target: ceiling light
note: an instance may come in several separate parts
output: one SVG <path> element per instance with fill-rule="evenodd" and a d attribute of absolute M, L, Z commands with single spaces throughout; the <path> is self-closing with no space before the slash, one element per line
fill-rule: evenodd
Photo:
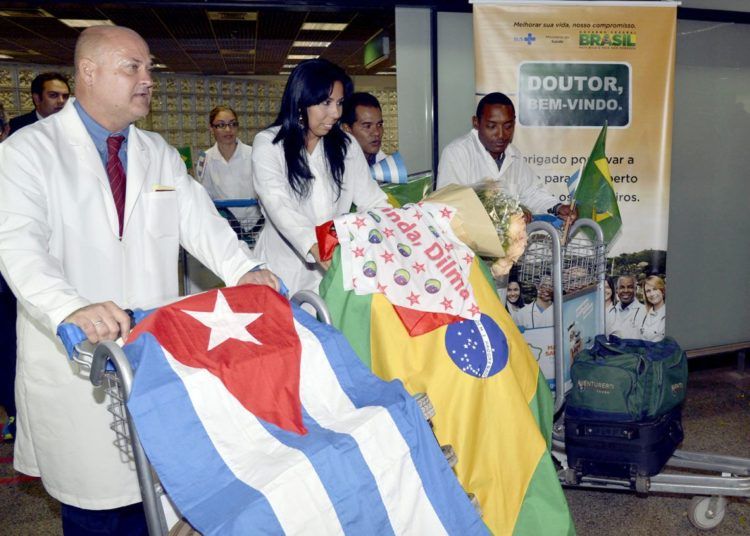
<path fill-rule="evenodd" d="M 291 71 L 281 71 L 280 70 L 279 75 L 287 75 L 291 74 Z"/>
<path fill-rule="evenodd" d="M 163 69 L 167 67 L 165 64 L 159 63 L 157 63 L 152 65 L 152 68 L 157 69 Z"/>
<path fill-rule="evenodd" d="M 245 12 L 223 11 L 206 11 L 209 20 L 228 21 L 257 21 L 258 16 L 258 12 Z"/>
<path fill-rule="evenodd" d="M 255 49 L 245 49 L 241 50 L 227 49 L 220 49 L 219 51 L 221 55 L 238 55 L 240 56 L 253 55 L 256 53 Z"/>
<path fill-rule="evenodd" d="M 105 19 L 57 19 L 62 23 L 70 27 L 75 28 L 84 28 L 103 25 L 110 26 L 114 26 L 114 24 L 111 20 Z"/>
<path fill-rule="evenodd" d="M 0 54 L 0 59 L 13 59 L 13 57 L 9 55 L 4 54 Z"/>
<path fill-rule="evenodd" d="M 380 71 L 375 73 L 377 75 L 388 75 L 392 76 L 396 74 L 395 73 L 388 71 Z"/>
<path fill-rule="evenodd" d="M 0 10 L 0 16 L 6 17 L 29 18 L 52 18 L 53 16 L 49 13 L 42 9 L 23 9 L 25 8 L 16 9 L 12 8 L 8 9 Z"/>
<path fill-rule="evenodd" d="M 298 65 L 296 64 L 284 64 L 283 67 L 285 69 L 292 69 L 296 67 Z"/>
<path fill-rule="evenodd" d="M 289 60 L 301 60 L 316 59 L 320 56 L 312 54 L 289 54 L 287 58 Z"/>
<path fill-rule="evenodd" d="M 310 48 L 325 48 L 331 45 L 331 41 L 294 41 L 292 47 Z"/>
<path fill-rule="evenodd" d="M 348 23 L 336 23 L 314 22 L 304 22 L 300 30 L 334 31 L 343 31 L 347 27 Z"/>

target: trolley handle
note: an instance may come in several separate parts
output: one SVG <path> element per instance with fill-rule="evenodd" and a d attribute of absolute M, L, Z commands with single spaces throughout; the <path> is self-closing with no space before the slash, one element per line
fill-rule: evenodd
<path fill-rule="evenodd" d="M 248 199 L 234 199 L 214 200 L 214 204 L 217 209 L 224 208 L 245 207 L 258 206 L 258 199 L 246 198 Z"/>
<path fill-rule="evenodd" d="M 96 347 L 96 345 L 89 342 L 83 330 L 78 326 L 72 323 L 62 323 L 57 330 L 57 336 L 61 339 L 69 358 L 87 369 L 92 368 L 92 363 Z M 132 329 L 142 318 L 146 316 L 147 312 L 139 309 L 134 310 L 128 309 L 124 309 L 130 318 L 130 328 Z"/>
<path fill-rule="evenodd" d="M 332 318 L 325 302 L 319 295 L 312 291 L 306 290 L 301 290 L 294 294 L 290 301 L 298 305 L 307 304 L 311 305 L 315 309 L 318 319 L 328 325 L 332 325 Z"/>

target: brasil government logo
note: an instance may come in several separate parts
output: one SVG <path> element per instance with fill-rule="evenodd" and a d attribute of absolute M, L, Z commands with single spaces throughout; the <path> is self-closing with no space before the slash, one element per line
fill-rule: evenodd
<path fill-rule="evenodd" d="M 579 32 L 579 46 L 587 48 L 636 48 L 637 37 L 635 33 L 616 33 L 594 32 Z"/>

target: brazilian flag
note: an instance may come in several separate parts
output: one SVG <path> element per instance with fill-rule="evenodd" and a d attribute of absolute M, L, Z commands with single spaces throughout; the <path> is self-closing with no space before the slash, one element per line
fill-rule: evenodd
<path fill-rule="evenodd" d="M 389 203 L 395 208 L 399 208 L 409 203 L 416 203 L 422 200 L 426 195 L 432 191 L 432 186 L 433 176 L 430 171 L 425 173 L 410 177 L 408 183 L 391 183 L 382 185 L 381 189 L 387 194 Z"/>
<path fill-rule="evenodd" d="M 362 361 L 384 380 L 400 379 L 411 394 L 426 392 L 437 412 L 432 422 L 439 444 L 453 446 L 458 458 L 456 474 L 464 490 L 477 496 L 487 527 L 496 535 L 567 535 L 576 532 L 549 451 L 552 420 L 552 398 L 546 382 L 525 341 L 500 301 L 486 269 L 479 259 L 474 259 L 469 278 L 481 315 L 480 320 L 458 320 L 411 336 L 392 304 L 382 294 L 360 295 L 343 289 L 340 248 L 336 248 L 331 266 L 320 286 L 320 292 L 327 304 L 335 326 L 344 333 Z"/>
<path fill-rule="evenodd" d="M 573 197 L 578 211 L 579 217 L 592 219 L 599 224 L 603 232 L 605 242 L 609 243 L 623 225 L 612 180 L 609 170 L 605 152 L 607 125 L 605 124 L 600 132 L 589 158 L 584 167 Z"/>

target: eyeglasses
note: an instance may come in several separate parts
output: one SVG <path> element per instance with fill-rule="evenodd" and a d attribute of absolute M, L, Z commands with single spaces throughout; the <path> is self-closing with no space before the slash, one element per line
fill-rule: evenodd
<path fill-rule="evenodd" d="M 220 130 L 224 130 L 228 128 L 234 129 L 238 128 L 239 124 L 237 121 L 232 121 L 227 123 L 223 122 L 220 122 L 212 124 L 211 126 L 216 129 Z"/>

